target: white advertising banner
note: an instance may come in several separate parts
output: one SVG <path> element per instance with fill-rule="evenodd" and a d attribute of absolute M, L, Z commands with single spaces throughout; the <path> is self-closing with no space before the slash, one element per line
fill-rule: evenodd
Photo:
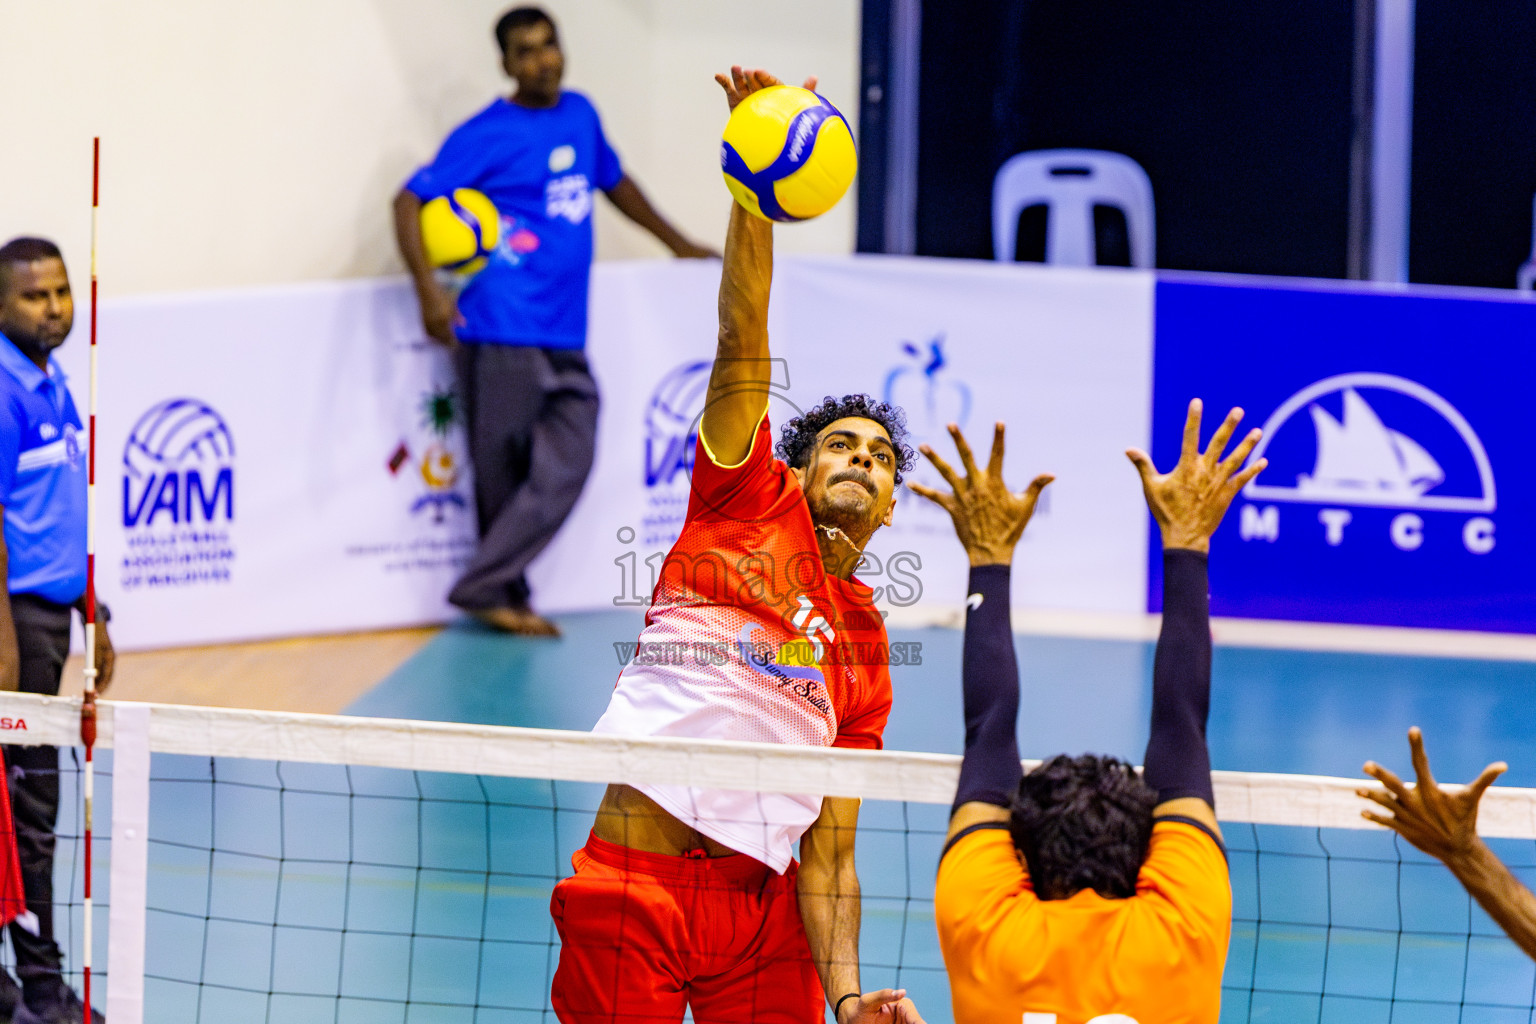
<path fill-rule="evenodd" d="M 1021 487 L 1039 471 L 1058 475 L 1026 540 L 1027 563 L 1016 579 L 1015 601 L 1022 607 L 1139 614 L 1144 611 L 1147 528 L 1139 482 L 1123 451 L 1149 445 L 1154 280 L 1151 273 L 997 265 L 929 259 L 859 257 L 779 259 L 769 317 L 773 354 L 783 360 L 769 412 L 775 426 L 826 396 L 862 391 L 905 408 L 915 444 L 928 443 L 948 459 L 953 452 L 944 424 L 958 422 L 984 458 L 995 421 L 1009 426 L 1007 477 Z M 687 472 L 715 341 L 717 263 L 599 265 L 595 273 L 590 351 L 604 399 L 597 460 L 591 480 L 565 529 L 530 575 L 541 607 L 554 611 L 642 603 L 687 508 Z M 963 596 L 967 564 L 945 513 L 903 489 L 892 527 L 877 534 L 862 579 L 879 589 L 883 608 L 955 607 Z M 937 485 L 937 474 L 921 459 L 913 478 Z"/>
<path fill-rule="evenodd" d="M 115 636 L 126 649 L 404 626 L 452 618 L 443 597 L 475 543 L 475 512 L 461 417 L 448 356 L 422 338 L 413 294 L 399 279 L 108 301 L 101 314 L 98 587 L 114 609 Z M 1144 603 L 1146 530 L 1137 479 L 1121 452 L 1149 443 L 1153 282 L 1151 274 L 875 257 L 780 259 L 769 326 L 782 371 L 770 410 L 775 426 L 824 396 L 863 391 L 905 407 L 915 440 L 951 452 L 943 424 L 958 421 L 983 452 L 998 418 L 1009 425 L 1008 477 L 1020 487 L 1037 471 L 1059 476 L 1030 533 L 1014 597 L 1024 607 L 1140 613 Z M 657 567 L 683 521 L 696 426 L 716 337 L 717 262 L 599 263 L 594 272 L 589 353 L 603 398 L 593 475 L 566 526 L 529 572 L 538 605 L 551 612 L 644 605 Z M 955 606 L 964 587 L 965 560 L 943 513 L 902 491 L 893 527 L 877 536 L 865 577 L 890 609 Z M 60 352 L 82 410 L 86 399 L 86 341 L 83 330 Z M 914 477 L 934 481 L 924 464 Z"/>
<path fill-rule="evenodd" d="M 114 632 L 121 647 L 152 647 L 398 626 L 443 620 L 451 613 L 442 596 L 476 540 L 472 494 L 449 362 L 442 352 L 422 342 L 413 297 L 399 282 L 370 281 L 104 302 L 100 320 L 97 579 L 100 593 L 114 608 Z M 81 409 L 86 401 L 86 340 L 79 331 L 62 354 Z"/>

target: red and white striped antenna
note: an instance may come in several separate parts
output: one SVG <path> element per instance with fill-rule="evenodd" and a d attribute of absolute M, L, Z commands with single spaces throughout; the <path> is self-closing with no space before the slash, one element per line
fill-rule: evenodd
<path fill-rule="evenodd" d="M 87 469 L 88 473 L 86 586 L 84 619 L 85 648 L 84 691 L 81 715 L 81 739 L 85 749 L 83 785 L 84 847 L 83 915 L 83 1024 L 92 1024 L 93 878 L 94 752 L 97 730 L 96 598 L 95 587 L 96 510 L 96 459 L 98 272 L 98 231 L 100 156 L 100 136 L 93 139 L 90 287 L 89 378 Z"/>

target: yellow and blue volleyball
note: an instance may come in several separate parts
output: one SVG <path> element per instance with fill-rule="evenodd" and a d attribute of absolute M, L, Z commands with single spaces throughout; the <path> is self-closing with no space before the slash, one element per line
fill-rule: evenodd
<path fill-rule="evenodd" d="M 721 148 L 721 164 L 726 183 L 735 200 L 751 213 L 762 218 L 780 222 L 804 220 L 824 214 L 839 201 L 852 183 L 858 164 L 852 131 L 843 115 L 822 96 L 807 89 L 777 85 L 752 93 L 734 109 L 725 130 Z"/>
<path fill-rule="evenodd" d="M 466 275 L 477 273 L 500 242 L 500 219 L 497 209 L 488 197 L 475 189 L 459 188 L 449 194 L 432 199 L 422 206 L 420 217 L 423 242 L 428 260 L 433 266 Z"/>

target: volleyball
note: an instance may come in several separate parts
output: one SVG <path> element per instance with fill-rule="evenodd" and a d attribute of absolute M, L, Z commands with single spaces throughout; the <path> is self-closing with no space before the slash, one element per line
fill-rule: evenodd
<path fill-rule="evenodd" d="M 428 259 L 432 266 L 471 276 L 480 270 L 500 240 L 500 216 L 489 198 L 477 190 L 460 188 L 447 195 L 430 200 L 422 206 L 420 217 L 422 237 Z"/>
<path fill-rule="evenodd" d="M 754 92 L 737 105 L 726 126 L 721 148 L 721 164 L 726 183 L 735 200 L 751 213 L 764 219 L 784 222 L 810 219 L 825 213 L 839 201 L 852 183 L 858 164 L 852 131 L 842 114 L 822 96 L 807 89 L 775 85 Z"/>

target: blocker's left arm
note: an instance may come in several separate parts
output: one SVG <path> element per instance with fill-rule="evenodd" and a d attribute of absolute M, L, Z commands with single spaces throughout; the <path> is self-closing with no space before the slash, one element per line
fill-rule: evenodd
<path fill-rule="evenodd" d="M 948 425 L 965 473 L 963 477 L 926 444 L 920 449 L 954 490 L 946 494 L 912 481 L 908 487 L 947 510 L 971 564 L 962 665 L 962 690 L 966 728 L 965 751 L 948 833 L 950 840 L 971 827 L 1009 820 L 1009 808 L 1022 776 L 1016 733 L 1020 702 L 1018 669 L 1011 628 L 1010 583 L 1014 550 L 1036 509 L 1040 495 L 1054 477 L 1046 473 L 1035 478 L 1024 492 L 1011 492 L 1003 481 L 1004 425 L 997 422 L 989 464 L 981 471 L 966 440 L 956 424 Z"/>
<path fill-rule="evenodd" d="M 864 993 L 860 990 L 859 941 L 861 922 L 861 893 L 855 865 L 855 841 L 860 803 L 858 799 L 829 797 L 823 800 L 821 815 L 802 838 L 797 890 L 800 912 L 812 956 L 830 1006 L 837 1010 L 837 1024 L 872 1024 L 877 1021 L 898 1021 L 907 1024 L 924 1024 L 904 990 L 887 989 Z"/>
<path fill-rule="evenodd" d="M 626 175 L 612 188 L 604 193 L 617 209 L 629 219 L 650 233 L 670 249 L 675 256 L 683 258 L 720 258 L 720 253 L 687 239 L 656 210 L 634 180 Z"/>

